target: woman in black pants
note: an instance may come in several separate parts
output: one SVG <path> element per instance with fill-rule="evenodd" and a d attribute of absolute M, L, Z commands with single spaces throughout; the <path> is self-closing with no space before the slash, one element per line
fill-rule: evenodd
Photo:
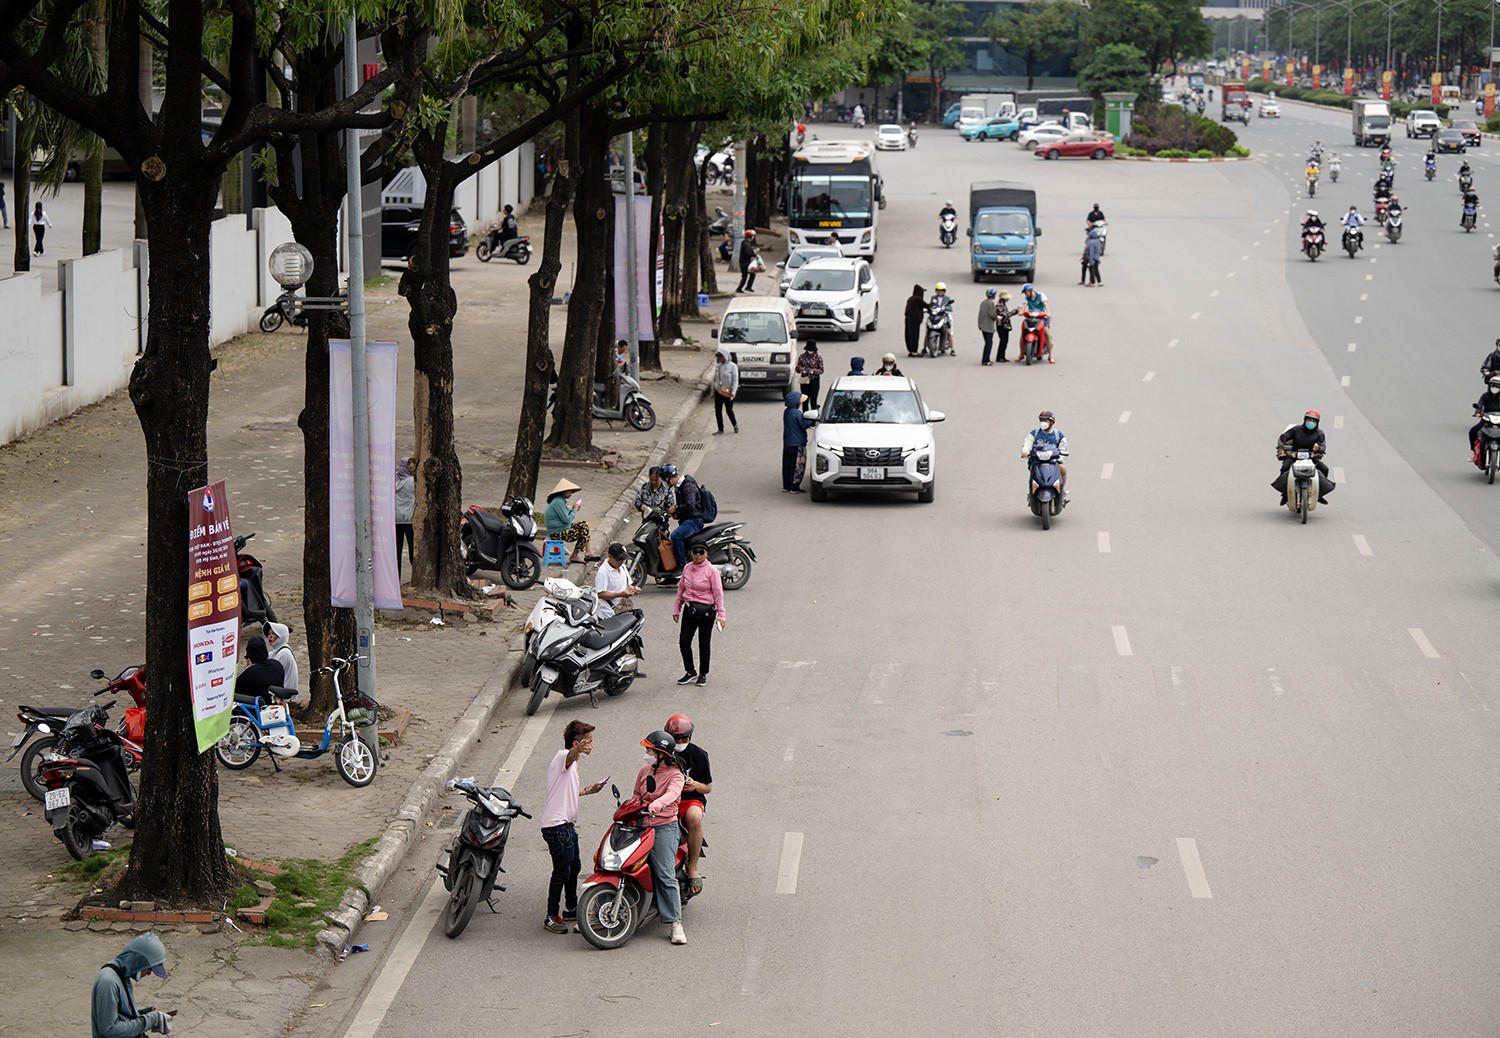
<path fill-rule="evenodd" d="M 690 561 L 683 569 L 677 588 L 673 619 L 681 624 L 679 643 L 685 671 L 678 684 L 683 685 L 695 682 L 699 686 L 706 685 L 710 667 L 710 646 L 714 626 L 723 629 L 725 622 L 722 581 L 718 570 L 708 562 L 706 545 L 698 542 L 689 548 Z M 695 634 L 698 642 L 698 666 L 694 664 L 692 645 Z"/>
<path fill-rule="evenodd" d="M 909 355 L 914 357 L 918 355 L 921 343 L 922 324 L 925 318 L 927 305 L 924 299 L 924 289 L 919 285 L 914 285 L 912 294 L 907 300 L 905 310 L 905 331 L 906 345 Z"/>

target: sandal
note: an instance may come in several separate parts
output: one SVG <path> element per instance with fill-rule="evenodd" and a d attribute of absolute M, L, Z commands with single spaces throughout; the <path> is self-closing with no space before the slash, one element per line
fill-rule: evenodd
<path fill-rule="evenodd" d="M 702 893 L 704 877 L 691 877 L 687 878 L 688 890 L 690 896 L 696 896 Z"/>

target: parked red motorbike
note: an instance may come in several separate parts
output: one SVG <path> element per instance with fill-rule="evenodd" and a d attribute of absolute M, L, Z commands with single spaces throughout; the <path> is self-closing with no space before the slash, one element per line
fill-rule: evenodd
<path fill-rule="evenodd" d="M 45 791 L 41 778 L 41 769 L 48 757 L 71 752 L 70 748 L 58 746 L 65 723 L 79 708 L 75 707 L 38 707 L 21 705 L 16 716 L 26 727 L 12 742 L 12 752 L 7 762 L 21 752 L 20 770 L 23 787 L 36 800 L 43 801 Z M 136 704 L 128 710 L 115 729 L 122 735 L 131 770 L 138 769 L 142 755 L 145 703 L 145 666 L 130 666 L 113 679 L 107 679 L 103 671 L 96 669 L 90 675 L 93 680 L 106 682 L 104 687 L 95 692 L 94 696 L 128 694 Z"/>
<path fill-rule="evenodd" d="M 611 790 L 618 803 L 613 824 L 602 839 L 594 858 L 595 871 L 587 880 L 581 892 L 577 910 L 577 923 L 586 940 L 600 950 L 621 948 L 641 926 L 657 916 L 649 857 L 657 831 L 644 823 L 646 808 L 638 797 L 620 803 L 619 787 L 612 785 Z M 683 833 L 676 853 L 675 870 L 683 905 L 691 898 L 686 872 L 687 842 Z M 706 857 L 707 843 L 705 839 L 702 852 Z"/>

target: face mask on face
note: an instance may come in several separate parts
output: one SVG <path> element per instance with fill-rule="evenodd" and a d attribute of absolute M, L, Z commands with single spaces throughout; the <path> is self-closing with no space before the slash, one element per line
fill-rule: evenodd
<path fill-rule="evenodd" d="M 648 752 L 644 754 L 643 759 L 647 764 L 655 764 L 657 759 L 654 754 Z"/>
<path fill-rule="evenodd" d="M 679 742 L 675 743 L 675 749 L 679 752 L 683 751 L 689 744 L 686 742 Z"/>
<path fill-rule="evenodd" d="M 1317 428 L 1317 423 L 1314 421 L 1307 421 L 1303 424 L 1305 428 L 1310 431 L 1315 431 Z"/>

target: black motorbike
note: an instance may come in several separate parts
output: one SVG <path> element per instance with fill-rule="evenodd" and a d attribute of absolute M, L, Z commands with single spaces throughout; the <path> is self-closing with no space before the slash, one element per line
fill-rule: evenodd
<path fill-rule="evenodd" d="M 108 726 L 108 712 L 113 703 L 90 707 L 67 718 L 59 742 L 72 748 L 76 756 L 50 758 L 41 765 L 45 818 L 74 859 L 82 861 L 94 851 L 94 841 L 117 822 L 129 828 L 134 828 L 135 795 L 128 773 L 128 758 L 120 735 Z"/>
<path fill-rule="evenodd" d="M 687 540 L 685 547 L 690 550 L 692 544 L 703 543 L 708 546 L 709 560 L 719 570 L 724 590 L 738 590 L 748 582 L 756 556 L 750 544 L 737 533 L 745 524 L 725 522 L 708 525 Z M 630 583 L 644 587 L 647 577 L 660 581 L 676 581 L 681 567 L 669 569 L 662 566 L 661 541 L 668 524 L 666 514 L 654 508 L 646 515 L 626 551 L 625 565 Z"/>
<path fill-rule="evenodd" d="M 587 694 L 592 705 L 597 705 L 597 694 L 601 691 L 610 696 L 622 695 L 638 676 L 643 647 L 640 631 L 644 623 L 644 613 L 638 609 L 628 609 L 602 620 L 589 615 L 576 624 L 570 618 L 561 616 L 536 635 L 536 662 L 526 714 L 533 715 L 547 696 L 554 691 L 566 698 Z"/>
<path fill-rule="evenodd" d="M 253 533 L 236 537 L 234 543 L 238 562 L 239 584 L 242 624 L 265 621 L 277 622 L 277 615 L 263 586 L 263 567 L 258 559 L 244 550 L 247 542 L 256 535 Z"/>
<path fill-rule="evenodd" d="M 510 259 L 520 265 L 528 265 L 533 251 L 529 237 L 525 236 L 516 236 L 502 241 L 500 237 L 500 227 L 492 225 L 477 245 L 474 255 L 482 262 L 489 262 L 491 258 Z"/>
<path fill-rule="evenodd" d="M 722 237 L 729 235 L 730 225 L 730 216 L 720 207 L 715 205 L 715 218 L 707 226 L 707 232 L 710 237 Z"/>
<path fill-rule="evenodd" d="M 275 332 L 284 322 L 288 322 L 295 327 L 300 328 L 306 327 L 308 322 L 307 312 L 295 288 L 288 288 L 265 310 L 259 322 L 260 329 L 267 333 Z"/>
<path fill-rule="evenodd" d="M 520 805 L 512 800 L 509 791 L 501 787 L 479 787 L 471 778 L 450 780 L 447 787 L 464 793 L 475 804 L 466 813 L 458 835 L 449 847 L 446 861 L 438 861 L 437 868 L 451 897 L 443 912 L 443 926 L 446 937 L 456 938 L 467 926 L 479 901 L 483 900 L 495 912 L 492 896 L 495 889 L 504 892 L 506 888 L 496 882 L 499 873 L 505 871 L 501 865 L 512 822 L 516 816 L 532 818 Z"/>
<path fill-rule="evenodd" d="M 461 553 L 467 573 L 471 575 L 481 569 L 497 570 L 506 586 L 514 590 L 526 590 L 540 578 L 543 556 L 534 541 L 537 528 L 531 500 L 515 495 L 500 507 L 500 516 L 472 504 L 464 515 L 461 536 Z"/>

